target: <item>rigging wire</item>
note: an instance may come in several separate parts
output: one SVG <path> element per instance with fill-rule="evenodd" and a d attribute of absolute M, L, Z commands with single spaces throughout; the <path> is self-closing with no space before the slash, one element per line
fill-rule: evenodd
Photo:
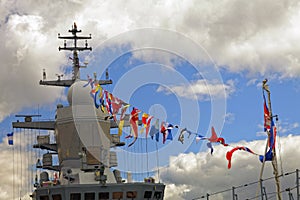
<path fill-rule="evenodd" d="M 134 156 L 134 173 L 137 173 L 137 158 L 138 157 Z M 136 149 L 138 145 L 133 145 L 134 147 L 134 151 L 132 152 L 137 152 L 137 149 Z M 129 130 L 132 131 L 132 130 L 133 129 Z M 132 135 L 132 132 L 131 133 Z"/>
<path fill-rule="evenodd" d="M 149 177 L 149 166 L 148 153 L 148 138 L 146 138 L 146 157 L 147 161 L 146 159 L 147 163 L 147 177 Z"/>
<path fill-rule="evenodd" d="M 129 165 L 129 163 L 127 161 L 129 160 L 130 154 L 129 148 L 128 145 L 124 145 L 126 146 L 126 160 L 125 163 L 126 165 L 127 179 L 128 182 L 128 176 L 130 172 Z M 124 133 L 129 133 L 130 135 L 130 127 L 125 127 L 126 132 Z"/>
<path fill-rule="evenodd" d="M 26 176 L 25 175 L 26 179 L 25 184 L 26 187 L 25 187 L 28 192 L 29 190 L 29 185 L 28 183 L 30 179 L 29 176 L 29 171 L 28 173 L 29 166 L 28 168 L 29 164 L 29 149 L 28 145 L 29 145 L 28 139 L 25 135 L 25 128 L 24 130 L 24 137 L 26 138 L 25 143 L 26 144 L 24 148 L 25 148 L 24 151 L 26 156 L 25 165 L 25 170 L 24 168 L 25 172 Z"/>
<path fill-rule="evenodd" d="M 28 134 L 32 133 L 27 130 L 26 141 L 26 159 L 27 157 L 26 162 L 26 176 L 27 174 L 26 178 L 27 176 L 26 181 L 26 186 L 27 192 L 30 192 L 30 184 L 29 184 L 31 179 L 30 178 L 30 170 L 29 172 L 30 168 L 30 148 L 29 150 L 30 144 L 30 137 L 28 137 Z"/>
<path fill-rule="evenodd" d="M 143 154 L 144 154 L 144 149 L 143 140 L 144 142 L 143 138 L 140 138 L 141 142 L 140 143 L 141 147 L 141 151 L 139 151 Z M 144 159 L 145 159 L 144 156 L 142 156 L 142 166 L 141 170 L 143 170 L 141 172 L 145 171 L 144 170 L 145 165 L 144 167 L 145 162 Z M 142 178 L 143 178 L 143 173 L 141 173 Z"/>
<path fill-rule="evenodd" d="M 19 191 L 19 196 L 20 194 L 19 198 L 21 199 L 21 191 L 23 187 L 23 172 L 22 174 L 23 168 L 22 153 L 22 147 L 21 143 L 22 139 L 22 131 L 20 130 L 19 138 L 20 140 L 19 148 L 20 164 L 20 171 L 21 185 Z"/>
<path fill-rule="evenodd" d="M 15 198 L 14 194 L 15 196 L 15 154 L 14 156 L 15 152 L 15 146 L 14 144 L 12 148 L 13 150 L 13 199 Z M 15 130 L 12 131 L 15 133 Z"/>
<path fill-rule="evenodd" d="M 283 174 L 283 165 L 281 153 L 281 143 L 279 133 L 280 124 L 279 123 L 278 117 L 276 117 L 276 127 L 278 127 L 278 129 L 276 129 L 276 130 L 278 137 L 276 136 L 278 140 L 278 147 L 279 159 L 281 171 L 281 174 Z"/>
<path fill-rule="evenodd" d="M 40 112 L 39 103 L 38 106 L 38 121 L 40 121 Z M 40 129 L 41 131 L 40 127 L 40 123 L 38 129 L 38 136 L 42 135 L 41 134 Z M 38 156 L 40 159 L 41 155 L 40 156 L 41 152 L 39 150 L 38 152 Z"/>
<path fill-rule="evenodd" d="M 30 186 L 29 190 L 32 191 L 33 179 L 33 152 L 30 148 L 30 153 L 29 151 L 30 157 Z M 33 131 L 31 128 L 30 133 L 30 143 L 32 146 L 33 142 Z"/>
<path fill-rule="evenodd" d="M 36 161 L 35 170 L 35 175 L 34 180 L 35 184 L 37 184 L 37 180 L 39 171 L 39 168 L 36 166 L 40 164 L 40 159 L 39 154 L 40 152 L 38 148 L 36 148 L 35 151 L 35 156 L 34 154 L 35 158 L 35 163 Z M 36 129 L 34 132 L 35 138 L 36 140 L 38 135 L 39 129 L 38 131 Z"/>
<path fill-rule="evenodd" d="M 157 165 L 157 169 L 159 184 L 160 182 L 160 172 L 159 163 L 158 150 L 158 142 L 157 141 L 155 142 L 156 146 L 156 151 Z"/>

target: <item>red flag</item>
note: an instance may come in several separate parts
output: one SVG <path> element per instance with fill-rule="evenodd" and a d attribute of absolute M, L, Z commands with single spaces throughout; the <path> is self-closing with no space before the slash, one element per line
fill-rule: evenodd
<path fill-rule="evenodd" d="M 238 150 L 242 150 L 246 151 L 255 155 L 258 155 L 255 153 L 250 149 L 246 147 L 242 146 L 238 146 L 234 148 L 226 153 L 226 158 L 228 161 L 228 169 L 232 168 L 231 167 L 231 159 L 234 152 Z"/>
<path fill-rule="evenodd" d="M 215 131 L 214 127 L 211 128 L 211 132 L 212 134 L 210 138 L 207 139 L 211 142 L 217 142 L 218 138 L 218 137 Z"/>
<path fill-rule="evenodd" d="M 106 108 L 108 113 L 111 114 L 112 114 L 112 107 L 111 98 L 111 94 L 107 91 L 106 90 L 104 91 L 106 98 Z"/>
<path fill-rule="evenodd" d="M 128 104 L 124 106 L 123 106 L 121 110 L 121 114 L 120 119 L 118 130 L 118 135 L 121 136 L 122 134 L 123 127 L 124 123 L 125 113 L 127 109 L 129 106 L 129 104 Z"/>
<path fill-rule="evenodd" d="M 264 129 L 265 131 L 270 130 L 271 126 L 271 120 L 269 110 L 267 106 L 265 97 L 263 94 L 264 102 Z"/>
<path fill-rule="evenodd" d="M 133 109 L 130 116 L 130 120 L 131 130 L 133 131 L 133 135 L 135 139 L 134 140 L 130 145 L 129 143 L 129 146 L 133 145 L 138 137 L 138 125 L 139 115 L 138 117 L 140 110 L 136 109 L 138 108 L 133 108 Z"/>
<path fill-rule="evenodd" d="M 146 139 L 147 137 L 149 132 L 151 120 L 152 120 L 153 116 L 150 116 L 147 121 L 146 128 Z"/>
<path fill-rule="evenodd" d="M 165 144 L 166 140 L 166 138 L 167 130 L 165 126 L 165 122 L 162 122 L 161 125 L 161 130 L 160 131 L 163 135 L 163 144 Z"/>
<path fill-rule="evenodd" d="M 217 140 L 217 142 L 218 142 L 224 146 L 229 146 L 229 145 L 225 143 L 225 139 L 221 137 L 220 136 Z"/>
<path fill-rule="evenodd" d="M 116 97 L 114 97 L 111 93 L 112 105 L 112 110 L 113 114 L 112 112 L 115 121 L 117 121 L 116 116 L 119 111 L 119 110 L 122 106 L 123 105 L 123 101 Z"/>
<path fill-rule="evenodd" d="M 145 126 L 147 124 L 147 120 L 149 116 L 147 113 L 143 113 L 142 118 L 142 122 Z"/>

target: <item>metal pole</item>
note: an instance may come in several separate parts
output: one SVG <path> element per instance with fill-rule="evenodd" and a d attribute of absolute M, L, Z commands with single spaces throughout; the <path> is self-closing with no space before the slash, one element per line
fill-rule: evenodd
<path fill-rule="evenodd" d="M 261 196 L 261 200 L 264 200 L 263 189 L 262 183 L 262 179 L 260 179 L 260 184 Z"/>
<path fill-rule="evenodd" d="M 287 188 L 286 191 L 288 191 L 288 194 L 289 200 L 294 200 L 293 195 L 291 192 L 291 188 Z"/>
<path fill-rule="evenodd" d="M 267 193 L 266 194 L 266 189 L 267 188 L 263 187 L 264 194 L 266 198 L 264 199 L 268 200 Z"/>
<path fill-rule="evenodd" d="M 232 199 L 234 200 L 238 200 L 238 196 L 239 195 L 235 194 L 235 187 L 233 185 L 232 190 Z"/>
<path fill-rule="evenodd" d="M 261 168 L 259 179 L 259 181 L 260 179 L 259 184 L 256 191 L 256 200 L 258 199 L 258 193 L 260 187 L 261 189 L 261 195 L 262 193 L 262 180 L 261 182 L 263 174 L 263 173 L 265 162 L 265 160 L 266 156 L 265 156 L 267 151 L 269 138 L 270 136 L 269 131 L 268 133 L 268 139 L 266 143 L 264 155 L 263 162 Z"/>
<path fill-rule="evenodd" d="M 232 199 L 235 200 L 235 187 L 233 185 L 232 190 Z"/>
<path fill-rule="evenodd" d="M 277 199 L 280 200 L 281 200 L 280 185 L 280 183 L 278 173 L 278 167 L 277 163 L 276 152 L 275 147 L 273 151 L 273 156 L 272 163 L 274 171 L 275 178 L 277 191 Z"/>
<path fill-rule="evenodd" d="M 299 169 L 296 169 L 296 177 L 297 191 L 297 200 L 300 200 L 299 195 Z"/>

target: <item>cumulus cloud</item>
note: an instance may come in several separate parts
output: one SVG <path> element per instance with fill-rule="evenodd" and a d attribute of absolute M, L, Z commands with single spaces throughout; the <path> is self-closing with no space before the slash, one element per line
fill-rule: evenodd
<path fill-rule="evenodd" d="M 299 77 L 300 73 L 299 61 L 300 49 L 296 44 L 300 41 L 300 32 L 298 24 L 300 16 L 299 10 L 300 4 L 297 0 L 281 1 L 260 1 L 242 2 L 237 0 L 233 1 L 197 1 L 193 0 L 179 1 L 152 1 L 147 3 L 138 1 L 116 1 L 112 2 L 102 1 L 63 1 L 54 3 L 50 0 L 39 2 L 33 0 L 25 1 L 18 0 L 14 1 L 5 0 L 1 2 L 0 35 L 2 46 L 0 57 L 2 61 L 1 88 L 0 120 L 11 113 L 19 111 L 23 108 L 38 104 L 50 103 L 59 98 L 61 89 L 55 88 L 45 90 L 36 83 L 41 77 L 42 69 L 46 67 L 49 77 L 64 71 L 59 67 L 66 63 L 64 56 L 56 51 L 59 44 L 56 33 L 65 31 L 75 20 L 80 28 L 93 34 L 92 46 L 97 46 L 107 39 L 125 32 L 139 28 L 160 28 L 175 31 L 194 41 L 204 49 L 209 56 L 204 57 L 181 45 L 180 40 L 168 42 L 168 35 L 155 37 L 156 43 L 164 43 L 166 47 L 173 47 L 184 48 L 188 59 L 198 60 L 201 64 L 211 58 L 219 66 L 224 67 L 232 72 L 246 71 L 250 74 L 270 75 L 275 72 L 280 77 Z M 167 56 L 150 50 L 146 55 L 140 52 L 136 52 L 132 55 L 149 62 L 149 58 L 169 64 L 175 62 L 167 62 L 174 59 L 174 55 Z M 140 38 L 149 38 L 149 42 L 154 39 L 145 34 L 129 39 L 121 38 L 118 45 L 130 44 L 131 46 L 138 47 Z M 195 83 L 195 92 L 201 96 L 207 90 L 197 86 L 202 83 Z"/>
<path fill-rule="evenodd" d="M 295 130 L 299 127 L 299 123 L 297 122 L 290 122 L 287 120 L 282 120 L 284 121 L 279 120 L 276 124 L 278 134 L 285 134 L 283 135 L 291 134 L 295 133 Z M 265 136 L 266 134 L 265 132 L 261 131 L 262 132 L 257 132 L 256 135 L 259 136 Z M 264 128 L 264 126 L 260 124 L 259 123 L 258 128 L 261 130 L 265 129 Z"/>
<path fill-rule="evenodd" d="M 40 1 L 32 0 L 22 1 L 1 0 L 0 5 L 0 36 L 2 46 L 0 56 L 2 73 L 0 73 L 0 121 L 10 114 L 38 104 L 43 105 L 53 103 L 56 99 L 61 97 L 62 88 L 44 88 L 38 85 L 44 67 L 47 71 L 48 79 L 55 79 L 55 73 L 64 73 L 63 66 L 67 63 L 65 53 L 58 53 L 57 47 L 61 44 L 57 37 L 58 32 L 64 33 L 75 20 L 81 30 L 92 34 L 91 46 L 97 46 L 107 39 L 133 29 L 155 27 L 175 31 L 189 38 L 204 48 L 216 65 L 235 73 L 246 72 L 250 75 L 260 74 L 269 76 L 273 73 L 277 73 L 279 78 L 300 77 L 300 46 L 295 44 L 300 44 L 300 31 L 298 23 L 300 19 L 300 4 L 297 0 L 241 1 L 204 1 L 190 0 L 173 2 L 173 0 L 159 1 L 117 1 L 71 0 L 54 2 L 50 0 Z M 171 199 L 170 194 L 183 199 L 197 195 L 222 189 L 229 182 L 237 185 L 257 177 L 257 157 L 242 152 L 235 156 L 232 170 L 227 170 L 222 147 L 217 147 L 214 156 L 204 153 L 181 155 L 171 163 L 168 173 L 164 172 L 162 177 L 174 191 L 168 190 L 167 196 Z M 188 85 L 175 85 L 168 90 L 161 87 L 157 91 L 166 92 L 173 92 L 177 94 L 205 100 L 210 97 L 227 97 L 235 91 L 234 81 L 229 81 L 224 84 L 198 80 Z M 284 145 L 282 150 L 284 162 L 290 165 L 284 170 L 293 170 L 300 164 L 289 155 L 299 155 L 297 148 L 299 139 L 295 136 L 290 136 L 280 140 Z M 174 55 L 161 54 L 154 51 L 145 54 L 137 52 L 132 55 L 147 62 L 155 60 L 173 65 Z M 12 168 L 12 163 L 6 162 L 12 156 L 7 146 L 1 143 L 1 166 L 8 166 L 1 168 L 1 177 L 10 181 L 6 170 Z M 180 40 L 165 42 L 169 39 L 167 35 L 163 37 L 157 37 L 155 43 L 164 43 L 166 47 L 173 47 L 182 48 Z M 201 56 L 190 50 L 188 46 L 184 47 L 187 57 L 202 63 L 207 61 L 208 57 Z M 129 44 L 134 47 L 138 47 L 140 38 L 150 38 L 146 34 L 136 36 L 134 40 L 119 40 L 117 45 Z M 11 199 L 6 192 L 12 188 L 3 180 L 0 190 L 1 198 Z M 257 141 L 247 144 L 255 150 L 264 151 L 257 146 L 263 146 L 264 141 Z M 253 79 L 247 83 L 256 84 L 257 80 Z M 14 166 L 19 166 L 21 162 L 16 160 Z M 188 161 L 195 161 L 187 167 Z M 291 128 L 300 126 L 295 123 Z"/>
<path fill-rule="evenodd" d="M 0 28 L 0 36 L 3 40 L 2 44 L 4 48 L 2 48 L 0 56 L 2 62 L 1 66 L 2 72 L 0 76 L 0 93 L 2 94 L 0 98 L 0 121 L 5 117 L 11 113 L 17 112 L 26 107 L 35 106 L 39 104 L 47 105 L 61 96 L 62 88 L 50 88 L 46 90 L 41 86 L 38 83 L 42 76 L 42 69 L 47 67 L 48 78 L 54 78 L 54 74 L 61 72 L 60 68 L 62 56 L 56 56 L 56 47 L 53 46 L 53 40 L 48 38 L 48 35 L 44 35 L 45 22 L 42 17 L 33 15 L 22 16 L 15 14 L 7 17 L 7 22 Z"/>
<path fill-rule="evenodd" d="M 0 144 L 0 165 L 2 166 L 0 169 L 1 182 L 0 183 L 0 199 L 7 200 L 9 199 L 18 200 L 21 194 L 22 199 L 29 199 L 29 193 L 27 193 L 33 189 L 33 183 L 35 175 L 33 171 L 35 165 L 37 153 L 33 151 L 31 146 L 29 146 L 33 144 L 33 138 L 24 133 L 14 132 L 14 145 L 10 147 L 7 143 L 7 138 L 2 138 L 2 142 Z"/>
<path fill-rule="evenodd" d="M 169 86 L 168 88 L 161 86 L 158 87 L 157 92 L 164 92 L 167 94 L 175 93 L 176 95 L 190 99 L 197 99 L 202 101 L 206 101 L 211 99 L 214 98 L 228 98 L 235 90 L 234 82 L 232 80 L 228 80 L 226 84 L 219 83 L 217 82 L 200 79 L 188 85 L 182 85 L 184 84 Z"/>
<path fill-rule="evenodd" d="M 169 1 L 158 1 L 150 3 L 138 3 L 134 1 L 125 2 L 116 2 L 108 4 L 101 2 L 91 3 L 92 6 L 101 10 L 97 12 L 89 9 L 90 16 L 87 21 L 102 27 L 107 36 L 124 32 L 131 29 L 145 27 L 155 27 L 173 30 L 177 31 L 185 35 L 204 47 L 219 67 L 224 66 L 232 72 L 237 72 L 246 71 L 252 74 L 268 75 L 274 72 L 279 73 L 281 77 L 298 77 L 300 73 L 299 60 L 299 47 L 293 44 L 299 41 L 299 28 L 297 24 L 299 20 L 300 15 L 298 11 L 300 6 L 298 1 L 266 1 L 262 2 L 258 1 L 245 2 L 237 1 L 221 1 L 216 2 L 196 1 L 190 1 L 177 2 Z M 153 14 L 146 15 L 142 12 L 146 10 Z M 159 41 L 165 41 L 169 38 L 159 38 Z M 198 55 L 199 60 L 204 58 Z M 190 50 L 189 54 L 194 54 Z M 139 37 L 134 38 L 138 41 Z M 179 39 L 176 44 L 181 41 Z M 117 12 L 110 12 L 112 10 Z"/>
<path fill-rule="evenodd" d="M 167 184 L 166 199 L 192 199 L 198 197 L 204 196 L 208 193 L 210 194 L 229 189 L 228 191 L 210 197 L 213 199 L 227 199 L 231 198 L 232 186 L 239 186 L 257 181 L 259 178 L 261 164 L 257 156 L 248 153 L 243 151 L 239 151 L 234 154 L 232 160 L 232 167 L 229 171 L 227 168 L 227 161 L 225 157 L 226 152 L 232 147 L 225 147 L 220 145 L 215 147 L 213 156 L 208 152 L 181 154 L 179 156 L 170 158 L 170 166 L 162 170 L 161 175 L 161 180 Z M 284 173 L 294 171 L 299 168 L 300 162 L 293 155 L 299 155 L 300 151 L 297 146 L 300 145 L 300 136 L 289 135 L 280 139 L 280 147 L 277 148 L 277 157 L 280 174 L 282 165 Z M 258 154 L 263 154 L 265 145 L 265 140 L 258 140 L 249 142 L 241 141 L 235 144 L 231 144 L 232 146 L 241 145 L 248 147 Z M 239 198 L 244 199 L 255 196 L 257 184 L 253 184 L 236 190 Z M 295 174 L 281 178 L 281 190 L 295 186 Z M 264 171 L 263 180 L 273 176 L 271 163 L 267 161 Z M 275 185 L 274 179 L 263 182 L 267 192 L 275 192 L 274 184 Z M 288 194 L 283 193 L 283 197 Z"/>
<path fill-rule="evenodd" d="M 210 155 L 209 151 L 196 153 L 181 154 L 175 157 L 170 157 L 170 166 L 160 170 L 160 180 L 167 185 L 165 196 L 166 200 L 171 199 L 179 200 L 180 199 L 191 199 L 205 195 L 207 193 L 212 194 L 211 199 L 230 199 L 232 186 L 239 186 L 257 181 L 259 176 L 261 164 L 256 156 L 243 151 L 239 151 L 234 154 L 232 160 L 232 168 L 228 171 L 225 153 L 232 147 L 226 147 L 219 145 L 215 145 L 214 155 Z M 13 146 L 8 146 L 7 142 L 7 138 L 3 138 L 0 144 L 0 162 L 1 166 L 0 173 L 1 177 L 0 188 L 1 199 L 12 199 L 13 168 L 15 172 L 15 199 L 19 199 L 18 188 L 24 187 L 21 196 L 27 196 L 27 184 L 33 184 L 28 182 L 31 178 L 31 167 L 36 161 L 35 153 L 29 151 L 28 145 L 33 143 L 33 137 L 24 137 L 24 133 L 15 133 L 15 149 L 13 154 Z M 284 173 L 288 172 L 292 172 L 299 168 L 300 162 L 294 156 L 299 154 L 300 136 L 288 135 L 287 137 L 283 137 L 279 140 L 280 144 L 277 148 L 277 155 L 279 170 L 283 169 Z M 241 141 L 230 145 L 234 146 L 239 145 L 247 146 L 257 153 L 263 154 L 265 144 L 265 140 L 260 140 L 251 142 Z M 240 199 L 251 198 L 256 193 L 257 183 L 249 186 L 236 189 L 236 193 Z M 295 173 L 284 176 L 281 180 L 281 190 L 295 186 Z M 273 176 L 271 163 L 266 162 L 263 179 L 265 179 Z M 274 189 L 274 178 L 264 182 L 267 192 L 273 193 Z M 213 194 L 219 191 L 228 190 L 229 191 L 218 194 Z M 283 193 L 284 198 L 288 194 Z M 22 150 L 20 152 L 20 145 Z"/>
<path fill-rule="evenodd" d="M 291 133 L 295 129 L 299 127 L 299 123 L 298 122 L 290 123 L 286 122 L 282 122 L 277 125 L 279 125 L 278 127 L 278 131 L 281 133 Z"/>
<path fill-rule="evenodd" d="M 235 114 L 233 113 L 228 112 L 228 113 L 225 114 L 224 119 L 225 123 L 230 124 L 232 124 L 234 122 L 235 118 Z"/>

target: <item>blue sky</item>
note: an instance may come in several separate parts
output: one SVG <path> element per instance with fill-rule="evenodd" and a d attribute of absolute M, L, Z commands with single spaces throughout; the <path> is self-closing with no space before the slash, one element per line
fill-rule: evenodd
<path fill-rule="evenodd" d="M 92 52 L 83 53 L 80 58 L 82 62 L 89 61 L 88 69 L 82 70 L 81 78 L 86 78 L 87 74 L 91 75 L 95 72 L 103 78 L 107 67 L 114 84 L 104 87 L 115 95 L 146 112 L 174 124 L 178 124 L 204 135 L 209 134 L 212 124 L 218 133 L 229 143 L 235 145 L 241 144 L 248 145 L 258 151 L 267 137 L 263 132 L 263 103 L 261 83 L 266 77 L 270 87 L 273 113 L 279 115 L 279 135 L 282 139 L 286 170 L 299 168 L 300 164 L 294 161 L 286 152 L 300 153 L 294 147 L 298 145 L 300 130 L 299 106 L 300 92 L 300 48 L 299 1 L 253 1 L 249 2 L 235 1 L 153 1 L 149 2 L 131 1 L 126 2 L 118 1 L 111 2 L 90 0 L 86 1 L 74 0 L 65 1 L 57 4 L 51 2 L 21 1 L 6 1 L 1 2 L 0 15 L 0 35 L 2 47 L 0 56 L 3 71 L 0 75 L 0 134 L 2 142 L 0 146 L 3 151 L 7 152 L 6 133 L 12 131 L 11 122 L 16 120 L 14 114 L 42 114 L 42 119 L 54 119 L 56 104 L 60 103 L 67 104 L 65 89 L 39 86 L 38 82 L 42 77 L 42 70 L 46 69 L 48 80 L 56 79 L 55 74 L 64 74 L 64 78 L 70 77 L 70 70 L 65 67 L 72 65 L 67 52 L 58 52 L 58 45 L 62 46 L 64 42 L 57 39 L 57 32 L 65 36 L 75 20 L 83 35 L 92 34 L 92 39 L 89 43 L 93 48 Z M 171 165 L 165 168 L 171 175 L 180 172 L 191 178 L 173 179 L 167 172 L 161 177 L 173 191 L 181 191 L 185 188 L 189 188 L 192 194 L 197 194 L 197 186 L 207 190 L 207 186 L 199 182 L 189 182 L 193 176 L 192 169 L 202 168 L 201 176 L 208 172 L 205 181 L 208 185 L 215 185 L 215 190 L 224 189 L 215 184 L 218 179 L 210 173 L 211 167 L 219 163 L 223 166 L 214 170 L 215 174 L 224 175 L 241 182 L 257 176 L 256 171 L 251 169 L 260 166 L 256 159 L 249 158 L 248 177 L 241 178 L 245 172 L 237 167 L 244 167 L 240 159 L 246 159 L 245 155 L 239 154 L 235 163 L 235 174 L 227 170 L 224 153 L 228 150 L 215 144 L 215 154 L 211 157 L 204 142 L 197 144 L 191 139 L 182 146 L 175 137 L 173 142 L 169 142 L 165 145 L 160 145 L 164 162 Z M 185 199 L 181 192 L 169 192 L 169 199 Z M 143 151 L 141 142 L 133 146 L 133 150 Z M 6 155 L 1 154 L 0 161 L 5 161 Z M 0 189 L 0 194 L 4 195 L 5 191 Z M 7 173 L 0 170 L 0 175 Z"/>

